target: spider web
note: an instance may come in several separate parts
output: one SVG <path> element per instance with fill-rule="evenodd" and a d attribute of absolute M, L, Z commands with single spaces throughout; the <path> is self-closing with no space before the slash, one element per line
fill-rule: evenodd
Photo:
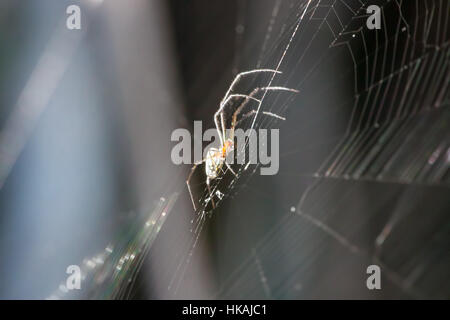
<path fill-rule="evenodd" d="M 184 171 L 169 190 L 153 208 L 142 213 L 138 221 L 132 221 L 114 243 L 114 250 L 86 260 L 83 265 L 90 298 L 130 298 L 138 296 L 143 281 L 138 276 L 145 260 L 161 261 L 164 270 L 152 270 L 151 275 L 168 294 L 159 292 L 157 297 L 177 298 L 192 297 L 192 275 L 201 255 L 199 247 L 207 245 L 211 250 L 215 276 L 214 291 L 205 298 L 281 298 L 450 298 L 449 280 L 450 221 L 447 214 L 450 204 L 448 200 L 450 140 L 449 131 L 449 24 L 450 2 L 441 0 L 409 0 L 371 1 L 343 0 L 261 1 L 237 1 L 235 26 L 233 40 L 225 42 L 212 31 L 203 48 L 212 56 L 209 61 L 191 61 L 196 80 L 187 88 L 188 94 L 199 106 L 195 117 L 211 120 L 227 87 L 238 72 L 259 68 L 278 69 L 282 74 L 261 74 L 242 79 L 234 93 L 250 93 L 255 87 L 280 86 L 299 90 L 298 94 L 282 92 L 262 92 L 260 104 L 250 103 L 247 110 L 256 109 L 258 114 L 238 124 L 241 129 L 280 129 L 280 163 L 278 175 L 259 176 L 259 165 L 233 165 L 237 178 L 225 170 L 211 185 L 217 208 L 211 209 L 209 194 L 200 171 L 193 193 L 199 209 L 191 212 L 191 233 L 168 233 L 174 214 L 182 211 L 179 206 L 191 203 L 176 200 L 187 195 Z M 369 291 L 366 286 L 366 268 L 372 264 L 380 265 L 382 274 L 382 290 Z M 381 8 L 381 30 L 371 30 L 366 27 L 367 7 L 374 4 Z M 263 111 L 285 116 L 286 121 L 264 116 Z M 227 116 L 237 107 L 237 103 L 227 106 Z M 89 267 L 100 258 L 102 267 Z M 210 65 L 224 65 L 219 72 Z M 57 289 L 55 297 L 67 297 Z M 169 243 L 170 248 L 157 244 L 162 242 Z M 234 42 L 234 50 L 226 45 Z"/>
<path fill-rule="evenodd" d="M 212 186 L 219 209 L 210 211 L 206 185 L 199 198 L 200 208 L 192 220 L 192 238 L 186 244 L 185 256 L 179 258 L 168 288 L 177 297 L 177 289 L 189 273 L 189 265 L 207 220 L 211 218 L 213 225 L 230 225 L 213 238 L 223 254 L 216 257 L 218 268 L 217 298 L 320 298 L 328 297 L 449 298 L 449 232 L 448 203 L 450 138 L 447 126 L 449 119 L 449 46 L 448 21 L 450 5 L 447 1 L 371 1 L 333 0 L 279 1 L 246 2 L 238 7 L 236 27 L 236 49 L 231 70 L 235 73 L 260 67 L 280 70 L 284 74 L 246 79 L 239 89 L 240 94 L 259 86 L 278 85 L 299 90 L 297 95 L 274 92 L 263 94 L 256 117 L 242 123 L 242 128 L 281 128 L 280 171 L 274 178 L 258 176 L 258 166 L 237 166 L 238 177 L 219 178 Z M 366 287 L 366 267 L 372 264 L 381 266 L 384 291 L 370 292 Z M 373 3 L 381 7 L 381 30 L 371 30 L 366 27 L 367 7 Z M 262 116 L 263 110 L 287 117 L 285 122 Z"/>

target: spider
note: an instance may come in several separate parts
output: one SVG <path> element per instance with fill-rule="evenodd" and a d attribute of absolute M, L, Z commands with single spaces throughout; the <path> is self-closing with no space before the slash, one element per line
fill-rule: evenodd
<path fill-rule="evenodd" d="M 215 208 L 215 204 L 211 190 L 211 181 L 217 178 L 224 165 L 237 177 L 237 175 L 226 160 L 228 154 L 234 150 L 234 131 L 236 126 L 239 122 L 258 112 L 255 109 L 243 115 L 238 122 L 237 117 L 250 100 L 257 101 L 260 105 L 261 101 L 253 96 L 260 91 L 283 91 L 298 92 L 298 90 L 277 86 L 259 87 L 255 88 L 249 95 L 241 94 L 232 94 L 233 89 L 242 77 L 254 73 L 268 73 L 281 74 L 281 71 L 269 69 L 254 69 L 237 74 L 220 103 L 219 108 L 214 115 L 214 122 L 219 136 L 220 144 L 220 148 L 210 148 L 207 152 L 206 157 L 202 160 L 194 164 L 186 181 L 187 186 L 195 212 L 197 210 L 190 186 L 190 181 L 196 168 L 201 164 L 205 163 L 206 184 L 208 189 L 209 197 L 212 203 L 213 208 Z M 233 114 L 228 138 L 226 135 L 224 108 L 231 100 L 238 98 L 246 98 Z M 262 113 L 269 116 L 283 120 L 286 119 L 273 113 L 263 111 Z"/>

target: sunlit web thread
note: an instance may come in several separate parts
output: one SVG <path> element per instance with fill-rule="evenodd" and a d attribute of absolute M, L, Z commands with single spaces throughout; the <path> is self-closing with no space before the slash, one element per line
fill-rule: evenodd
<path fill-rule="evenodd" d="M 365 111 L 362 115 L 349 122 L 349 129 L 353 123 L 358 130 L 353 129 L 349 131 L 352 134 L 364 133 L 356 140 L 357 144 L 351 149 L 355 152 L 362 147 L 366 148 L 373 145 L 376 135 L 370 135 L 369 130 L 371 126 L 362 122 L 362 116 L 369 114 L 369 119 L 372 119 L 372 125 L 378 128 L 376 134 L 382 134 L 384 131 L 393 133 L 398 131 L 389 128 L 390 122 L 394 122 L 400 120 L 407 120 L 398 128 L 402 134 L 407 134 L 416 126 L 412 123 L 413 115 L 423 116 L 434 111 L 423 107 L 432 105 L 436 108 L 442 106 L 448 94 L 448 89 L 441 83 L 448 83 L 448 62 L 441 56 L 436 56 L 436 52 L 432 54 L 427 63 L 421 63 L 423 60 L 413 64 L 421 67 L 422 71 L 419 69 L 414 69 L 394 68 L 394 64 L 387 60 L 386 55 L 388 50 L 392 50 L 391 42 L 398 44 L 400 31 L 402 30 L 403 26 L 397 23 L 394 28 L 395 34 L 391 37 L 385 36 L 385 45 L 380 48 L 377 41 L 377 51 L 384 52 L 384 58 L 380 57 L 373 65 L 373 71 L 378 65 L 383 65 L 381 74 L 385 80 L 382 80 L 380 84 L 388 84 L 388 88 L 394 92 L 393 97 L 397 96 L 397 101 L 401 101 L 397 110 L 392 107 L 396 105 L 396 100 L 391 100 L 385 89 L 381 90 L 381 85 L 377 85 L 376 80 L 375 73 L 369 74 L 370 69 L 368 64 L 369 54 L 367 46 L 363 47 L 365 54 L 361 60 L 353 59 L 353 63 L 355 67 L 352 71 L 357 70 L 356 66 L 360 67 L 360 62 L 364 68 L 355 74 L 355 78 L 361 77 L 364 81 L 362 87 L 355 86 L 355 104 L 353 110 L 355 110 L 359 103 Z M 415 166 L 406 166 L 406 170 L 402 175 L 407 179 L 391 180 L 387 177 L 379 181 L 359 175 L 356 176 L 340 174 L 329 179 L 336 179 L 338 182 L 343 181 L 351 180 L 359 183 L 369 181 L 379 183 L 388 183 L 403 185 L 430 185 L 422 182 L 412 182 L 407 178 L 413 176 Z M 412 88 L 419 87 L 418 97 L 424 92 L 433 92 L 425 97 L 427 103 L 422 103 L 414 99 L 415 95 L 408 94 L 408 90 L 406 90 L 399 85 L 401 79 L 395 77 L 397 74 L 403 77 L 408 75 L 407 87 Z M 444 162 L 447 153 L 445 144 L 439 143 L 439 147 L 434 150 L 431 162 L 437 163 L 432 159 L 441 157 Z M 400 65 L 410 64 L 412 54 L 415 50 L 406 50 L 398 54 Z M 390 103 L 386 106 L 389 111 L 386 120 L 382 123 L 378 123 L 381 116 L 381 109 L 376 107 L 380 105 L 380 100 L 383 107 L 387 101 Z M 391 6 L 398 6 L 399 10 L 399 16 L 397 21 L 405 21 L 401 11 L 401 2 L 392 2 Z M 355 32 L 358 34 L 360 41 L 366 41 L 366 32 L 360 28 Z M 429 85 L 428 81 L 426 86 L 419 86 L 420 80 L 424 76 L 426 80 L 430 80 L 435 85 Z M 360 93 L 369 91 L 373 96 L 380 98 L 368 100 L 370 96 L 364 96 Z M 432 47 L 438 51 L 444 49 L 446 43 Z M 347 163 L 352 167 L 357 162 L 359 156 L 355 156 L 352 161 Z M 427 26 L 425 30 L 430 30 L 429 20 L 433 20 L 427 16 L 426 21 Z M 417 30 L 417 24 L 413 24 L 413 29 L 411 34 L 416 34 Z M 406 284 L 402 277 L 398 277 L 407 289 L 411 284 Z M 439 134 L 439 130 L 432 129 L 431 134 L 434 135 Z M 402 142 L 402 137 L 397 135 L 397 143 Z M 416 155 L 414 161 L 409 164 L 419 163 L 415 161 L 420 159 Z M 396 55 L 390 56 L 389 60 L 393 61 Z M 377 115 L 377 120 L 373 123 L 374 115 Z M 348 44 L 347 40 L 345 46 L 352 50 Z M 355 33 L 349 30 L 348 35 Z M 442 168 L 445 169 L 445 164 L 442 163 Z M 328 191 L 333 194 L 333 188 Z M 415 1 L 416 7 L 419 1 Z M 398 161 L 390 161 L 394 164 Z M 409 24 L 407 28 L 409 34 Z M 440 35 L 438 38 L 444 39 Z M 367 161 L 362 161 L 367 165 Z M 444 68 L 437 69 L 439 66 Z M 375 95 L 374 96 L 374 92 L 379 92 Z M 325 180 L 320 179 L 321 183 Z M 386 26 L 385 20 L 383 25 Z M 363 166 L 358 169 L 362 170 Z M 325 24 L 329 27 L 329 23 Z M 438 122 L 438 127 L 441 126 Z M 434 101 L 441 101 L 437 103 Z"/>
<path fill-rule="evenodd" d="M 206 220 L 206 215 L 204 215 L 199 221 L 196 228 L 197 232 L 193 234 L 195 235 L 192 242 L 190 242 L 189 248 L 186 257 L 183 257 L 183 260 L 178 264 L 174 274 L 169 284 L 168 289 L 170 291 L 175 283 L 174 295 L 177 294 L 184 276 L 192 258 L 192 256 L 196 247 L 204 225 Z M 181 275 L 179 273 L 181 269 Z"/>
<path fill-rule="evenodd" d="M 328 237 L 334 239 L 343 247 L 348 250 L 351 254 L 361 256 L 371 260 L 382 268 L 383 272 L 389 279 L 407 292 L 412 296 L 418 298 L 424 298 L 424 294 L 411 287 L 407 280 L 403 278 L 392 270 L 376 257 L 373 257 L 362 248 L 354 244 L 347 238 L 322 221 L 312 216 L 301 211 L 302 203 L 301 199 L 295 211 L 283 216 L 281 220 L 269 230 L 263 238 L 257 243 L 252 252 L 232 273 L 221 287 L 217 293 L 216 298 L 227 298 L 232 297 L 230 292 L 241 291 L 245 291 L 248 296 L 252 296 L 252 292 L 256 293 L 257 288 L 248 287 L 246 275 L 252 269 L 257 270 L 263 266 L 257 264 L 262 258 L 265 261 L 278 261 L 282 258 L 279 251 L 272 248 L 272 243 L 277 243 L 276 238 L 281 235 L 290 239 L 297 238 L 289 249 L 298 254 L 301 252 L 307 259 L 308 263 L 303 263 L 301 268 L 296 272 L 309 272 L 307 268 L 311 267 L 314 260 L 318 258 L 317 253 L 326 242 L 323 241 L 327 238 L 321 238 L 321 245 L 317 246 L 318 239 L 313 239 L 315 233 L 314 229 L 306 228 L 305 223 L 300 231 L 296 226 L 299 223 L 296 217 L 304 219 Z M 288 289 L 278 286 L 275 288 L 269 286 L 266 290 L 279 292 Z M 307 250 L 303 245 L 307 243 L 315 243 L 314 247 Z M 263 283 L 267 284 L 264 274 L 260 280 Z M 293 285 L 288 282 L 284 286 Z M 301 247 L 302 251 L 296 250 Z"/>
<path fill-rule="evenodd" d="M 376 84 L 376 80 L 375 73 L 372 72 L 369 79 L 368 69 L 369 70 L 367 62 L 370 56 L 366 45 L 363 49 L 365 54 L 361 59 L 353 59 L 354 69 L 350 70 L 352 72 L 357 70 L 356 77 L 364 79 L 362 87 L 355 86 L 354 98 L 355 102 L 353 110 L 356 110 L 356 106 L 362 105 L 372 122 L 376 114 L 379 120 L 381 116 L 381 109 L 375 109 L 383 100 L 382 106 L 387 101 L 392 102 L 385 107 L 390 109 L 390 113 L 387 113 L 389 119 L 398 120 L 398 116 L 409 115 L 408 109 L 404 106 L 410 106 L 415 113 L 420 112 L 421 103 L 416 101 L 416 103 L 408 104 L 409 101 L 414 102 L 414 95 L 408 95 L 407 91 L 398 86 L 400 79 L 394 77 L 398 74 L 403 76 L 410 72 L 403 69 L 393 69 L 393 64 L 388 63 L 386 58 L 387 50 L 392 50 L 391 42 L 398 43 L 399 33 L 402 27 L 394 26 L 395 34 L 391 37 L 385 36 L 385 45 L 380 48 L 377 41 L 377 52 L 384 53 L 384 57 L 380 57 L 380 59 L 376 59 L 373 65 L 373 71 L 377 66 L 382 65 L 382 80 L 381 84 L 389 84 L 387 88 L 392 88 L 393 92 L 401 93 L 402 101 L 400 104 L 403 108 L 394 110 L 390 108 L 394 105 L 394 101 L 388 100 L 389 97 L 386 90 Z M 420 63 L 420 61 L 414 65 L 422 68 L 410 69 L 413 76 L 406 82 L 411 89 L 417 87 L 420 89 L 418 95 L 420 95 L 420 92 L 428 91 L 427 87 L 420 86 L 418 80 L 421 76 L 427 79 L 432 79 L 436 83 L 441 83 L 446 79 L 446 68 L 442 68 L 434 78 L 434 68 L 427 68 L 428 63 Z M 353 146 L 354 151 L 358 150 L 357 146 L 364 146 L 371 145 L 375 136 L 371 136 L 368 134 L 370 126 L 361 122 L 362 115 L 349 122 L 349 129 L 353 123 L 359 131 L 353 129 L 349 132 L 353 134 L 361 133 L 361 129 L 366 131 L 356 140 L 358 143 Z M 366 41 L 366 31 L 359 28 L 354 31 L 343 32 L 342 36 L 348 36 L 356 33 L 358 36 L 354 39 L 360 41 Z M 367 180 L 364 176 L 352 176 L 338 175 L 332 178 L 341 181 L 345 181 L 349 179 L 359 183 Z M 439 86 L 434 86 L 434 91 L 441 102 L 446 96 L 446 89 L 439 89 Z M 430 57 L 433 67 L 442 66 L 443 56 Z M 409 51 L 405 50 L 399 57 L 402 62 L 411 60 Z M 411 122 L 407 122 L 398 128 L 407 134 L 408 126 L 412 126 Z M 361 95 L 361 92 L 367 92 L 371 92 L 372 97 L 379 97 L 376 99 L 369 99 L 369 97 Z M 379 132 L 387 131 L 386 124 L 381 123 L 378 128 L 382 128 Z M 344 44 L 352 54 L 352 48 L 349 44 L 349 41 L 343 41 Z M 444 156 L 445 147 L 440 146 L 441 153 L 437 152 L 437 156 Z M 390 180 L 385 177 L 381 183 L 389 183 Z M 411 167 L 409 167 L 406 176 L 411 176 Z M 326 23 L 322 25 L 330 28 L 330 23 L 326 20 Z M 396 180 L 392 183 L 405 183 L 400 180 Z M 338 34 L 331 30 L 330 32 L 334 35 Z M 414 26 L 412 34 L 417 30 Z M 394 59 L 391 55 L 388 60 Z M 431 28 L 428 23 L 427 30 Z M 356 164 L 354 160 L 349 163 Z M 391 3 L 395 6 L 399 3 Z M 336 12 L 333 6 L 332 12 Z M 386 26 L 385 20 L 382 26 Z M 305 77 L 305 83 L 309 77 Z M 443 80 L 435 80 L 438 77 Z M 337 43 L 334 47 L 340 46 Z M 359 69 L 362 63 L 363 68 Z M 433 101 L 429 96 L 428 100 Z M 433 20 L 427 18 L 427 21 Z M 345 164 L 342 168 L 346 168 Z M 330 194 L 333 190 L 329 190 Z M 425 113 L 429 111 L 424 110 Z M 353 13 L 357 12 L 356 9 Z M 307 68 L 311 71 L 310 67 Z M 320 181 L 323 182 L 322 178 Z"/>
<path fill-rule="evenodd" d="M 363 41 L 365 39 L 364 34 L 365 33 L 362 33 L 363 37 Z M 372 80 L 374 76 L 374 72 L 372 75 Z M 368 68 L 367 67 L 367 63 L 366 66 L 366 72 Z M 377 64 L 374 64 L 374 69 L 376 65 Z M 371 108 L 372 111 L 375 108 Z M 333 6 L 333 11 L 335 11 L 334 8 Z M 358 32 L 361 32 L 361 29 L 359 29 L 360 31 Z M 367 80 L 366 82 L 366 87 L 367 85 Z M 384 61 L 383 59 L 383 63 L 384 65 Z M 328 26 L 330 25 L 328 24 L 327 24 Z M 386 46 L 385 46 L 386 48 L 388 47 Z M 368 60 L 366 59 L 365 59 L 366 61 Z M 368 77 L 365 78 L 368 79 Z M 366 47 L 365 49 L 367 49 Z M 398 35 L 398 32 L 397 33 Z M 378 33 L 377 34 L 378 36 Z M 356 65 L 356 62 L 355 63 Z M 355 69 L 356 71 L 356 68 Z"/>
<path fill-rule="evenodd" d="M 195 239 L 187 255 L 188 256 L 186 261 L 181 261 L 176 270 L 174 276 L 171 281 L 169 285 L 169 290 L 171 289 L 174 281 L 177 276 L 182 264 L 184 263 L 184 267 L 177 286 L 175 290 L 175 294 L 177 291 L 180 283 L 184 275 L 186 269 L 189 263 L 193 250 L 194 250 L 201 232 L 204 223 L 204 219 L 200 219 L 200 224 L 199 222 L 200 227 L 197 229 L 198 225 L 196 228 L 197 232 L 196 233 Z M 277 66 L 277 70 L 278 70 L 282 62 L 291 42 L 306 11 L 311 1 L 310 0 L 306 6 L 301 18 L 296 27 L 279 62 Z M 260 110 L 261 101 L 258 106 L 258 108 L 254 117 L 252 127 L 253 129 L 254 122 Z M 212 187 L 212 194 L 215 194 L 217 186 L 219 182 L 216 182 Z M 266 91 L 264 91 L 263 96 L 261 102 L 264 98 Z M 272 77 L 269 83 L 270 84 L 274 78 Z M 232 181 L 234 182 L 235 177 Z"/>
<path fill-rule="evenodd" d="M 439 88 L 439 84 L 445 83 L 444 79 L 446 70 L 449 62 L 444 62 L 445 53 L 448 49 L 441 45 L 433 47 L 434 51 L 430 59 L 430 52 L 424 52 L 414 61 L 410 61 L 415 50 L 414 46 L 416 43 L 413 39 L 412 44 L 412 49 L 403 51 L 400 67 L 394 71 L 394 62 L 391 63 L 390 73 L 381 80 L 368 88 L 369 93 L 365 101 L 363 112 L 365 109 L 372 89 L 377 87 L 377 92 L 375 97 L 379 97 L 380 88 L 387 81 L 389 89 L 393 78 L 398 78 L 393 86 L 395 88 L 392 101 L 389 108 L 388 117 L 385 121 L 390 122 L 403 119 L 406 119 L 412 115 L 417 114 L 420 102 L 416 102 L 413 108 L 408 108 L 413 111 L 408 113 L 406 107 L 408 103 L 413 101 L 412 97 L 414 94 L 407 95 L 409 88 L 416 88 L 423 72 L 417 72 L 419 64 L 421 70 L 429 70 L 424 74 L 428 81 L 434 69 L 441 67 L 436 73 L 436 77 L 432 80 L 427 82 L 432 83 L 435 87 L 427 86 L 422 86 L 421 91 L 424 94 L 425 88 L 432 89 L 425 92 L 431 92 L 431 95 L 426 95 L 423 101 L 428 101 L 428 103 L 423 103 L 423 110 L 430 105 L 437 107 L 441 104 L 440 99 L 444 94 L 445 87 Z M 378 119 L 381 113 L 382 108 L 379 108 L 377 114 L 377 120 L 375 120 L 375 127 L 370 127 L 370 123 L 361 131 L 361 122 L 365 112 L 361 113 L 356 129 L 353 134 L 349 135 L 354 141 L 353 146 L 350 150 L 358 151 L 361 148 L 357 145 L 371 145 L 370 143 L 366 144 L 368 138 L 372 130 L 378 130 L 378 132 L 383 132 L 383 126 L 380 128 Z M 407 71 L 406 89 L 400 91 L 400 85 L 401 77 Z M 341 165 L 332 170 L 333 174 L 342 174 L 342 170 L 346 163 L 341 161 Z M 394 52 L 398 41 L 400 25 L 397 25 L 394 42 Z M 391 117 L 396 100 L 400 102 L 394 117 Z M 371 117 L 376 105 L 376 98 L 370 109 L 369 120 Z M 382 75 L 384 72 L 384 66 L 386 62 L 386 51 L 385 49 L 383 60 Z M 386 99 L 387 88 L 383 95 L 381 106 Z M 342 141 L 334 150 L 343 150 L 341 147 Z M 341 152 L 337 159 L 342 159 L 345 155 Z M 417 26 L 415 24 L 413 34 L 417 34 Z M 385 48 L 386 50 L 390 42 L 387 38 Z M 360 101 L 356 98 L 354 110 Z M 409 59 L 410 63 L 406 63 L 408 51 L 409 53 Z M 405 47 L 408 49 L 409 40 Z M 374 62 L 373 69 L 375 70 L 376 64 Z M 439 54 L 440 49 L 445 52 Z M 372 79 L 373 79 L 375 72 L 372 72 Z M 385 31 L 388 26 L 384 25 Z M 437 59 L 436 55 L 441 55 Z M 336 162 L 331 166 L 336 166 Z M 349 125 L 351 128 L 352 120 Z M 403 95 L 398 93 L 402 91 Z M 345 135 L 343 142 L 347 137 Z M 364 40 L 364 32 L 362 34 Z"/>
<path fill-rule="evenodd" d="M 301 23 L 309 7 L 312 0 L 309 0 L 304 4 L 302 13 L 299 18 L 285 48 L 279 60 L 275 69 L 278 71 L 285 57 Z M 265 97 L 266 97 L 267 91 L 264 91 L 257 108 L 256 112 L 252 120 L 252 123 L 249 130 L 253 130 L 255 123 Z M 245 142 L 241 150 L 236 150 L 239 152 L 243 152 L 247 146 L 249 141 L 247 136 Z M 275 74 L 273 74 L 268 82 L 267 87 L 270 87 L 275 77 Z M 239 168 L 239 173 L 243 168 L 246 170 L 248 166 L 248 163 L 247 166 Z M 258 169 L 258 165 L 253 169 L 252 174 Z M 274 10 L 273 12 L 278 12 L 278 9 Z M 273 119 L 269 119 L 268 121 L 273 121 Z"/>
<path fill-rule="evenodd" d="M 262 61 L 263 55 L 264 55 L 267 48 L 267 45 L 271 37 L 274 24 L 276 20 L 278 13 L 281 1 L 282 0 L 276 0 L 276 1 L 272 10 L 271 18 L 270 19 L 264 39 L 263 45 L 262 45 L 258 60 L 257 59 L 256 67 L 260 69 Z"/>
<path fill-rule="evenodd" d="M 278 71 L 290 46 L 293 39 L 294 38 L 297 31 L 309 6 L 311 2 L 311 0 L 309 0 L 295 28 L 281 57 L 275 69 L 276 70 Z M 267 91 L 266 90 L 263 94 L 262 98 L 259 100 L 262 100 L 258 103 L 258 107 L 255 115 L 252 121 L 251 127 L 249 128 L 253 129 L 256 120 L 262 104 L 266 95 Z M 275 74 L 274 73 L 271 77 L 269 82 L 267 86 L 270 87 L 272 83 L 275 76 Z"/>

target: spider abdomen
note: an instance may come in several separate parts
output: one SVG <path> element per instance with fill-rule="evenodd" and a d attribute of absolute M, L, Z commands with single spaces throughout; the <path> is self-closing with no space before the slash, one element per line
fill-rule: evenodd
<path fill-rule="evenodd" d="M 219 150 L 215 148 L 210 148 L 207 153 L 205 161 L 205 172 L 208 178 L 211 179 L 215 179 L 218 175 L 224 163 L 225 158 L 224 158 Z"/>

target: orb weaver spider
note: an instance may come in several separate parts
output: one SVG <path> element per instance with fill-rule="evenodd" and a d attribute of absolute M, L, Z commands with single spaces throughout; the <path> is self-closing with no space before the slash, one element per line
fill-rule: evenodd
<path fill-rule="evenodd" d="M 255 109 L 243 115 L 238 122 L 237 117 L 250 100 L 256 101 L 259 105 L 263 100 L 255 98 L 255 94 L 261 91 L 288 91 L 297 93 L 298 90 L 277 86 L 257 87 L 249 94 L 233 94 L 231 93 L 236 85 L 243 76 L 255 73 L 272 73 L 281 74 L 281 71 L 270 69 L 254 69 L 237 74 L 220 103 L 219 108 L 214 115 L 214 120 L 220 142 L 220 148 L 210 148 L 207 152 L 206 157 L 202 160 L 194 164 L 186 181 L 187 186 L 195 212 L 197 210 L 190 186 L 190 181 L 196 168 L 201 164 L 205 163 L 206 182 L 209 195 L 213 208 L 215 208 L 215 204 L 211 190 L 211 181 L 217 178 L 224 164 L 237 178 L 237 175 L 226 160 L 228 154 L 234 150 L 234 131 L 236 126 L 239 122 L 258 112 Z M 228 138 L 226 135 L 225 120 L 224 109 L 228 102 L 237 98 L 246 98 L 233 114 Z M 273 113 L 263 111 L 262 114 L 283 120 L 286 119 Z"/>

